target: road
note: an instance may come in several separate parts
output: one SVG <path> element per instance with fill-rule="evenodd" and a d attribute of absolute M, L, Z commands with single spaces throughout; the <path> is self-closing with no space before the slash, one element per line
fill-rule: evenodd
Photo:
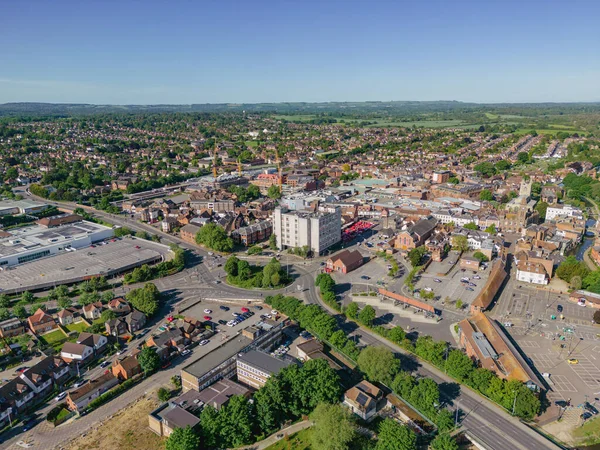
<path fill-rule="evenodd" d="M 465 387 L 461 387 L 460 393 L 450 402 L 464 414 L 461 425 L 483 443 L 487 444 L 490 450 L 543 450 L 560 448 L 536 433 L 496 405 Z M 174 368 L 169 370 L 160 372 L 106 405 L 76 421 L 75 426 L 67 425 L 54 430 L 63 440 L 70 439 L 137 398 L 144 392 L 166 383 L 179 369 Z M 301 285 L 305 290 L 303 294 L 308 302 L 320 304 L 329 313 L 336 316 L 342 327 L 348 333 L 354 331 L 355 325 L 344 321 L 337 313 L 322 303 L 313 282 L 315 274 L 320 270 L 317 262 L 299 264 L 290 262 L 298 275 L 294 285 Z M 114 223 L 136 230 L 150 231 L 163 237 L 163 241 L 175 243 L 205 257 L 208 253 L 174 236 L 167 235 L 147 225 L 132 221 L 120 216 L 94 210 L 94 214 Z M 360 341 L 365 345 L 382 345 L 409 358 L 414 358 L 401 348 L 385 340 L 366 329 L 361 329 Z M 455 381 L 434 367 L 422 361 L 416 373 L 420 376 L 430 378 L 439 383 L 446 383 L 453 385 Z M 199 264 L 196 268 L 199 283 L 206 283 L 212 290 L 216 287 L 214 275 L 207 269 L 205 264 Z M 250 295 L 256 296 L 256 292 L 233 287 L 220 283 L 217 289 L 236 298 L 246 298 Z M 44 441 L 44 448 L 51 448 L 49 437 L 38 431 L 39 425 L 31 432 L 33 440 Z M 42 199 L 38 199 L 61 207 L 74 208 L 80 206 L 75 204 L 52 202 Z M 268 293 L 283 293 L 288 290 L 279 290 Z M 53 446 L 63 442 L 57 439 Z M 191 269 L 185 269 L 189 275 Z"/>

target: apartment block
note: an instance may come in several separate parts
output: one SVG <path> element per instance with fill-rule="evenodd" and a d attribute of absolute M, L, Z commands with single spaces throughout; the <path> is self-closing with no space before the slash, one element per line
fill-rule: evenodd
<path fill-rule="evenodd" d="M 327 249 L 333 245 L 341 241 L 341 208 L 337 205 L 332 212 L 325 212 L 291 211 L 284 207 L 279 207 L 275 209 L 273 217 L 274 232 L 277 237 L 277 244 L 279 249 L 284 249 L 308 246 L 315 254 L 321 254 Z"/>

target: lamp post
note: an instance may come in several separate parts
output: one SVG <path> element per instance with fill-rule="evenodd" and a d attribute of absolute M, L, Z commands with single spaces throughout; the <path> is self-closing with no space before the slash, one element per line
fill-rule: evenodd
<path fill-rule="evenodd" d="M 518 390 L 516 390 L 514 391 L 515 395 L 513 403 L 512 413 L 513 417 L 515 414 L 516 402 L 518 395 Z"/>

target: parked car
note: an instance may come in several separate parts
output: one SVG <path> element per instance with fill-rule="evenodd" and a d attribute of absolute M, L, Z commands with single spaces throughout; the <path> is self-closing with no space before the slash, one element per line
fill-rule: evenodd
<path fill-rule="evenodd" d="M 226 306 L 222 305 L 219 308 L 224 311 L 229 311 L 230 308 Z"/>
<path fill-rule="evenodd" d="M 209 321 L 212 320 L 211 316 L 203 316 L 203 318 L 205 321 Z"/>
<path fill-rule="evenodd" d="M 278 315 L 278 311 L 276 310 L 272 310 L 271 313 L 273 315 Z"/>
<path fill-rule="evenodd" d="M 588 402 L 585 402 L 584 404 L 584 408 L 588 411 L 594 415 L 597 415 L 598 413 L 598 409 L 596 408 Z"/>
<path fill-rule="evenodd" d="M 244 314 L 245 313 L 249 312 L 249 309 L 245 307 L 242 307 L 241 310 Z"/>
<path fill-rule="evenodd" d="M 443 282 L 439 279 L 437 278 L 436 278 L 434 278 L 434 282 L 439 283 Z"/>
<path fill-rule="evenodd" d="M 228 322 L 222 319 L 217 322 L 222 325 L 226 325 L 227 323 Z"/>
<path fill-rule="evenodd" d="M 65 392 L 62 392 L 58 394 L 54 399 L 55 402 L 59 402 L 64 399 L 67 395 L 69 393 Z"/>
<path fill-rule="evenodd" d="M 362 275 L 360 278 L 364 280 L 369 280 L 370 278 L 370 277 L 366 275 Z"/>
<path fill-rule="evenodd" d="M 208 309 L 204 309 L 204 313 L 207 314 L 211 314 L 212 312 L 212 310 Z"/>
<path fill-rule="evenodd" d="M 482 278 L 478 275 L 474 275 L 473 278 L 474 279 L 478 280 Z"/>
<path fill-rule="evenodd" d="M 578 359 L 572 358 L 567 360 L 568 364 L 575 365 L 579 363 Z"/>
<path fill-rule="evenodd" d="M 211 341 L 204 339 L 206 340 L 202 340 L 199 344 L 201 346 L 203 346 L 209 343 Z"/>
<path fill-rule="evenodd" d="M 563 306 L 559 304 L 558 306 L 557 304 L 557 312 L 562 313 L 563 311 Z"/>
<path fill-rule="evenodd" d="M 467 287 L 466 290 L 470 291 L 474 291 L 474 289 L 470 287 Z"/>
<path fill-rule="evenodd" d="M 78 381 L 73 384 L 73 388 L 78 388 L 86 383 L 86 381 L 85 380 L 82 380 Z"/>
<path fill-rule="evenodd" d="M 559 407 L 565 408 L 569 405 L 568 404 L 565 400 L 558 400 L 553 403 L 557 406 L 561 406 Z"/>
<path fill-rule="evenodd" d="M 191 354 L 191 350 L 187 349 L 183 350 L 180 354 L 181 356 L 185 356 L 189 354 L 190 352 Z"/>
<path fill-rule="evenodd" d="M 262 311 L 263 307 L 259 305 L 255 305 L 254 307 L 255 309 L 260 311 L 261 309 Z"/>
<path fill-rule="evenodd" d="M 111 363 L 111 361 L 107 361 L 109 360 L 102 362 L 100 365 L 101 368 L 104 368 L 110 365 Z"/>

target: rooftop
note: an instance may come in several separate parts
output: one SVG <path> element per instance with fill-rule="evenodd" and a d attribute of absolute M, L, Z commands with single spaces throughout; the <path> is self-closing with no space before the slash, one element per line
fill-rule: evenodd
<path fill-rule="evenodd" d="M 292 362 L 285 360 L 279 359 L 264 352 L 256 350 L 252 350 L 239 356 L 237 361 L 240 361 L 270 374 L 273 374 L 278 372 L 282 369 L 289 366 Z"/>

